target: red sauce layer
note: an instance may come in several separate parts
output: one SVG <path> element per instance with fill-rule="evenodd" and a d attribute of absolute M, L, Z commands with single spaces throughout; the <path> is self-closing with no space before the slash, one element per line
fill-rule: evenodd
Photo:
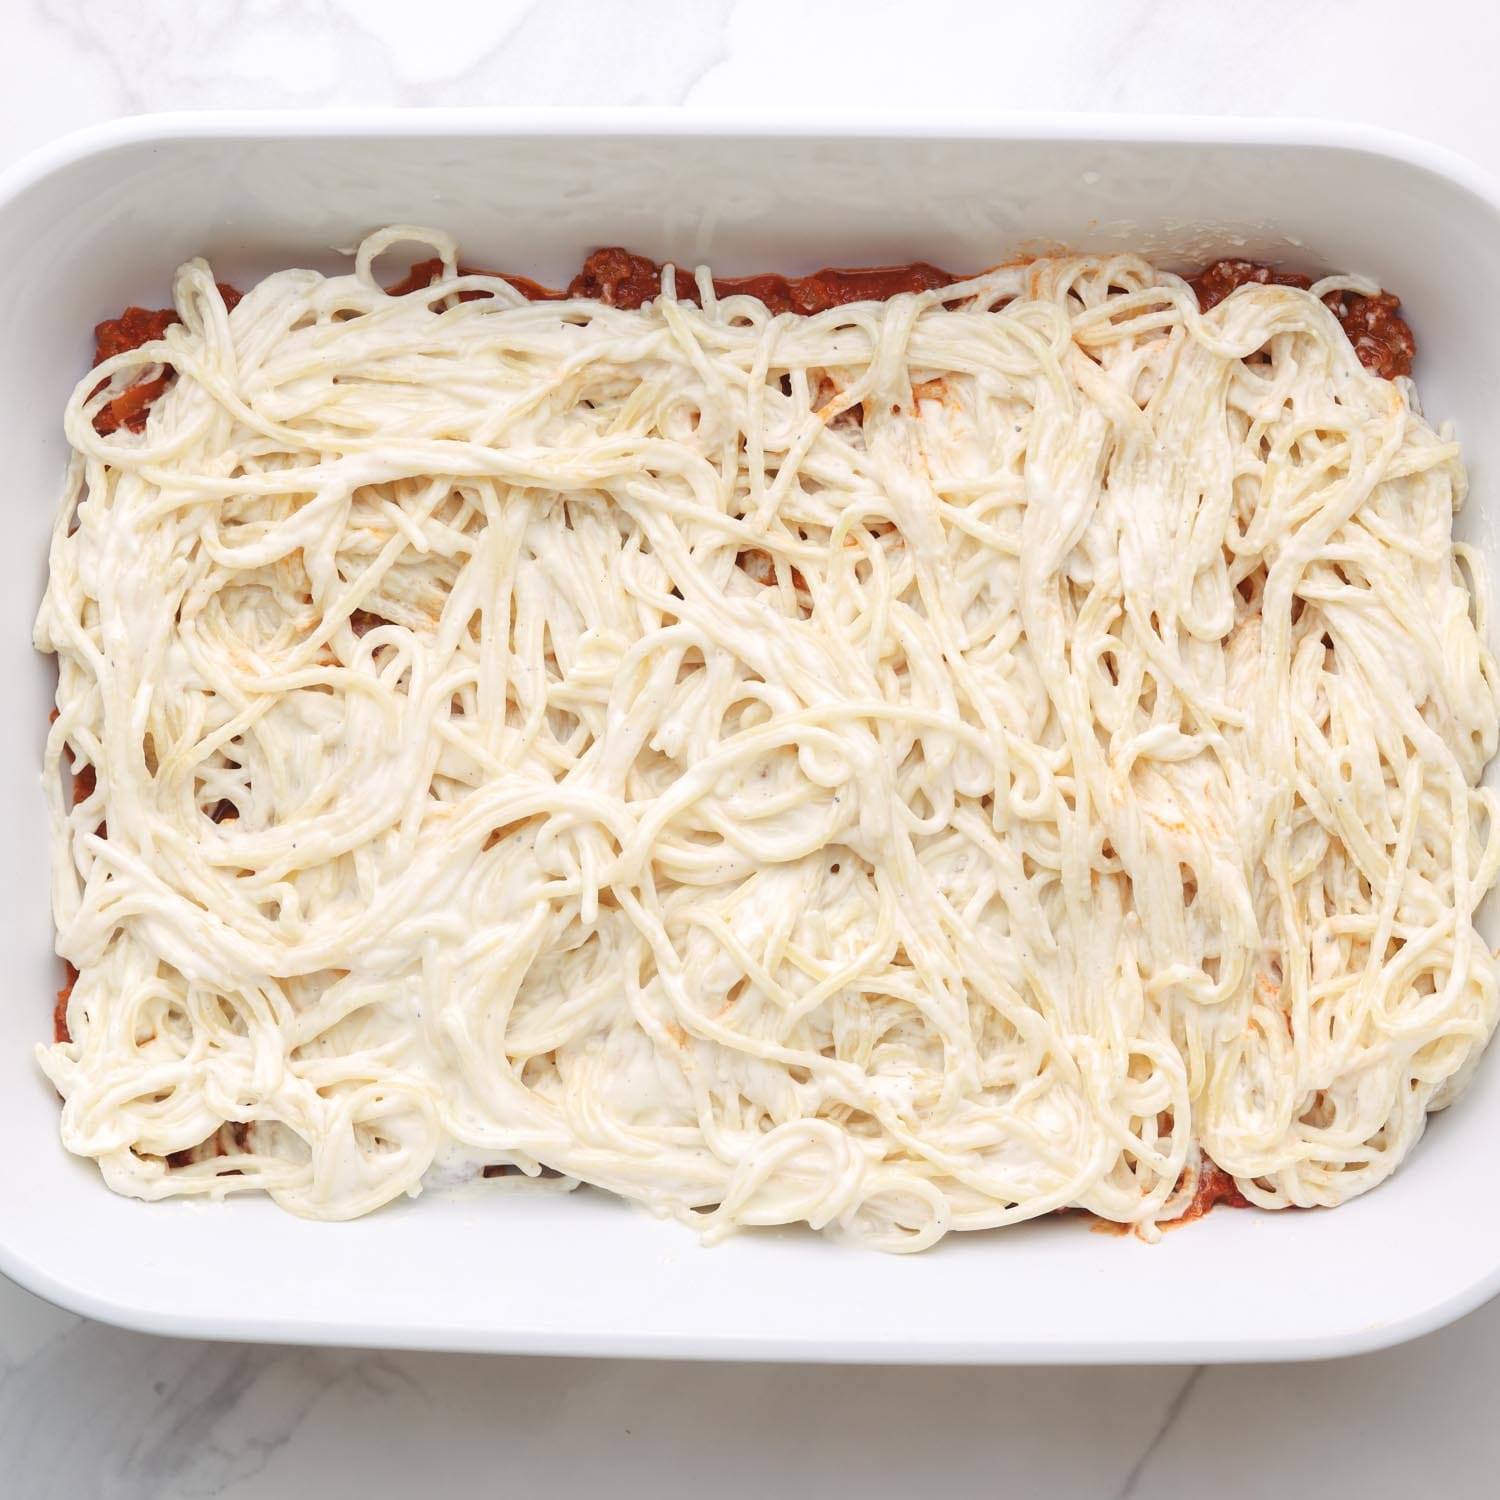
<path fill-rule="evenodd" d="M 771 312 L 810 315 L 854 302 L 875 301 L 950 285 L 962 278 L 930 264 L 917 262 L 883 267 L 826 268 L 803 278 L 790 278 L 774 273 L 712 279 L 716 296 L 749 295 L 763 302 Z M 593 251 L 566 289 L 553 289 L 524 276 L 460 266 L 462 275 L 497 275 L 531 301 L 591 299 L 625 310 L 636 310 L 660 294 L 663 265 L 616 246 Z M 1341 291 L 1323 299 L 1343 325 L 1362 364 L 1384 378 L 1409 374 L 1416 347 L 1410 328 L 1399 315 L 1400 300 L 1386 291 L 1369 297 Z M 1310 278 L 1246 260 L 1220 259 L 1187 279 L 1205 312 L 1243 285 L 1253 283 L 1308 288 Z M 162 337 L 179 318 L 174 309 L 150 310 L 134 306 L 95 327 L 95 364 Z M 153 404 L 175 376 L 169 365 L 158 376 L 132 384 L 103 407 L 93 420 L 97 432 L 106 435 L 121 428 L 140 432 Z M 442 262 L 435 257 L 414 264 L 406 276 L 386 289 L 392 296 L 404 295 L 432 284 L 441 276 Z M 699 288 L 692 274 L 673 269 L 677 299 L 697 305 Z M 227 307 L 232 309 L 242 296 L 233 286 L 218 284 Z M 486 297 L 484 290 L 469 289 L 459 293 L 460 301 Z"/>
<path fill-rule="evenodd" d="M 1311 279 L 1300 274 L 1278 272 L 1269 265 L 1236 259 L 1221 259 L 1210 264 L 1194 275 L 1186 278 L 1197 298 L 1202 311 L 1207 312 L 1241 286 L 1246 284 L 1275 285 L 1306 289 L 1311 286 Z"/>
<path fill-rule="evenodd" d="M 65 982 L 63 987 L 57 991 L 53 1017 L 54 1039 L 55 1043 L 68 1043 L 71 1039 L 67 1018 L 67 1009 L 73 989 L 79 977 L 79 972 L 70 962 L 65 961 Z"/>
<path fill-rule="evenodd" d="M 1251 1207 L 1249 1200 L 1237 1188 L 1234 1178 L 1205 1157 L 1200 1168 L 1193 1198 L 1186 1210 L 1177 1218 L 1166 1223 L 1163 1227 L 1174 1227 L 1197 1220 L 1219 1205 L 1235 1208 Z"/>
<path fill-rule="evenodd" d="M 1325 295 L 1324 302 L 1339 319 L 1363 366 L 1385 379 L 1410 373 L 1416 349 L 1411 329 L 1399 315 L 1400 299 L 1384 291 L 1371 296 L 1342 291 Z M 1244 260 L 1220 259 L 1188 279 L 1204 312 L 1209 310 L 1244 284 L 1270 284 L 1307 289 L 1313 282 L 1304 275 L 1277 271 L 1268 265 Z"/>
<path fill-rule="evenodd" d="M 163 337 L 168 327 L 181 320 L 175 309 L 149 310 L 131 305 L 119 317 L 96 324 L 94 365 Z M 95 416 L 93 425 L 98 434 L 107 435 L 123 427 L 131 431 L 143 430 L 151 406 L 169 385 L 176 374 L 168 364 L 157 377 L 135 382 L 106 404 Z M 240 301 L 242 293 L 228 283 L 218 283 L 218 289 L 229 311 Z"/>
<path fill-rule="evenodd" d="M 896 295 L 951 285 L 960 278 L 924 262 L 894 266 L 839 269 L 830 267 L 803 278 L 789 278 L 773 273 L 712 279 L 716 296 L 749 295 L 763 302 L 771 312 L 809 315 L 853 302 L 886 300 Z M 498 275 L 532 301 L 576 299 L 596 300 L 623 310 L 636 310 L 661 294 L 663 265 L 617 246 L 593 251 L 565 291 L 548 288 L 528 278 L 461 266 L 460 275 Z M 441 276 L 442 260 L 435 258 L 414 264 L 406 278 L 386 290 L 392 295 L 403 295 L 431 284 Z M 674 284 L 678 300 L 697 304 L 700 296 L 694 275 L 674 268 Z M 482 291 L 470 290 L 459 294 L 463 301 L 486 295 Z"/>
<path fill-rule="evenodd" d="M 893 266 L 821 270 L 807 277 L 790 279 L 775 273 L 712 279 L 716 296 L 749 295 L 761 300 L 771 312 L 810 315 L 853 302 L 886 300 L 894 296 L 949 286 L 961 278 L 926 262 Z M 460 275 L 498 275 L 530 300 L 593 299 L 614 307 L 635 311 L 661 292 L 663 265 L 619 247 L 593 251 L 566 290 L 551 289 L 529 278 L 460 265 Z M 1343 325 L 1362 364 L 1384 378 L 1409 374 L 1416 346 L 1409 326 L 1399 316 L 1400 300 L 1385 291 L 1370 297 L 1350 292 L 1336 292 L 1323 299 Z M 1308 289 L 1311 278 L 1242 259 L 1219 259 L 1187 279 L 1205 312 L 1245 284 L 1273 284 Z M 403 295 L 432 284 L 442 275 L 442 260 L 433 258 L 414 264 L 406 277 L 387 289 L 391 295 Z M 678 300 L 698 304 L 697 279 L 674 267 L 674 285 Z M 472 288 L 459 294 L 461 301 L 484 297 L 485 292 Z"/>

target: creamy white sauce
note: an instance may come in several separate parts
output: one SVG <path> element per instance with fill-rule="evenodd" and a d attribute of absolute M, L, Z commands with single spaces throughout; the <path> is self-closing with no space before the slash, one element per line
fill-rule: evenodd
<path fill-rule="evenodd" d="M 352 275 L 276 274 L 227 314 L 202 261 L 178 272 L 180 326 L 82 380 L 67 410 L 71 465 L 35 640 L 59 659 L 58 716 L 47 745 L 58 950 L 79 968 L 66 1041 L 38 1053 L 63 1098 L 63 1141 L 140 1198 L 262 1190 L 297 1214 L 342 1219 L 504 1161 L 608 1188 L 719 1237 L 739 1225 L 810 1221 L 898 1250 L 1076 1205 L 1148 1233 L 1186 1207 L 1205 1153 L 1260 1205 L 1334 1204 L 1383 1180 L 1466 1076 L 1495 1026 L 1497 969 L 1472 920 L 1500 865 L 1494 797 L 1476 785 L 1498 735 L 1484 574 L 1450 539 L 1464 480 L 1457 449 L 1417 415 L 1410 386 L 1367 374 L 1315 292 L 1249 285 L 1204 316 L 1184 283 L 1129 255 L 1005 267 L 949 290 L 776 319 L 748 297 L 623 312 L 593 303 L 528 304 L 496 278 L 456 278 L 450 240 L 402 227 L 366 241 Z M 93 432 L 101 376 L 121 387 L 161 360 L 179 372 L 141 434 Z M 386 244 L 429 239 L 450 273 L 434 288 L 389 298 L 370 269 Z M 96 769 L 95 794 L 72 807 L 64 753 Z M 215 1136 L 230 1154 L 165 1160 Z"/>

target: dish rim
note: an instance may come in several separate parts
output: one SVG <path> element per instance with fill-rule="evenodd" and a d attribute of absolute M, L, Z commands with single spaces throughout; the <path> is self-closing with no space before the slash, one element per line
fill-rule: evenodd
<path fill-rule="evenodd" d="M 391 135 L 412 136 L 532 134 L 565 138 L 613 132 L 626 136 L 788 139 L 802 137 L 849 140 L 975 140 L 1162 143 L 1325 148 L 1371 152 L 1444 177 L 1500 209 L 1500 179 L 1458 151 L 1388 127 L 1310 117 L 1148 113 L 968 112 L 860 118 L 813 111 L 768 121 L 740 111 L 681 106 L 611 107 L 534 106 L 392 107 L 320 109 L 290 108 L 161 111 L 126 115 L 80 127 L 32 149 L 0 172 L 0 213 L 34 183 L 85 158 L 120 147 L 184 139 L 265 139 L 293 136 L 316 138 Z"/>

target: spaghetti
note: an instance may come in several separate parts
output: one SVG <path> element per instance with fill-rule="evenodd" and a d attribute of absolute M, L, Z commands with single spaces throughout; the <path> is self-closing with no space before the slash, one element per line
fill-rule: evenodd
<path fill-rule="evenodd" d="M 585 297 L 534 301 L 504 277 L 463 272 L 445 235 L 398 227 L 367 239 L 350 274 L 277 273 L 230 308 L 201 260 L 178 271 L 175 323 L 97 366 L 68 404 L 71 464 L 35 640 L 59 659 L 58 715 L 47 740 L 58 950 L 77 969 L 57 1041 L 38 1056 L 62 1096 L 62 1139 L 135 1197 L 263 1191 L 294 1213 L 342 1219 L 462 1175 L 596 1184 L 719 1237 L 740 1225 L 809 1222 L 894 1250 L 1075 1206 L 1143 1232 L 1235 1193 L 1260 1206 L 1334 1205 L 1387 1177 L 1466 1079 L 1496 1023 L 1496 966 L 1472 921 L 1500 866 L 1494 795 L 1477 785 L 1497 742 L 1497 671 L 1486 644 L 1487 582 L 1450 527 L 1466 485 L 1456 445 L 1421 419 L 1410 384 L 1365 371 L 1333 306 L 1379 290 L 1356 278 L 1242 286 L 1204 313 L 1187 283 L 1132 256 L 1055 258 L 797 317 L 696 273 L 692 306 L 674 272 L 640 311 Z M 384 250 L 415 238 L 439 258 L 436 280 L 387 295 L 374 272 Z M 95 430 L 110 402 L 171 368 L 141 429 Z"/>

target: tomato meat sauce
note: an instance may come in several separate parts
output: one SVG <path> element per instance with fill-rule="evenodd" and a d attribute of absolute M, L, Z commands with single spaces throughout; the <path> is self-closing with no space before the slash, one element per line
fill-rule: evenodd
<path fill-rule="evenodd" d="M 131 305 L 118 318 L 106 320 L 96 325 L 94 365 L 162 338 L 168 328 L 181 320 L 175 309 L 148 310 Z M 151 406 L 166 389 L 176 374 L 167 364 L 157 376 L 133 383 L 107 403 L 95 416 L 93 424 L 97 433 L 108 435 L 122 428 L 137 432 L 143 430 Z M 218 289 L 227 309 L 232 310 L 243 294 L 227 283 L 217 283 Z"/>
<path fill-rule="evenodd" d="M 822 270 L 800 279 L 772 273 L 712 279 L 716 297 L 748 295 L 762 301 L 773 314 L 790 313 L 805 316 L 858 301 L 884 301 L 896 295 L 944 287 L 961 279 L 924 262 L 894 266 Z M 552 289 L 524 277 L 460 265 L 458 274 L 499 276 L 531 301 L 596 300 L 623 310 L 637 310 L 662 292 L 663 265 L 616 246 L 594 251 L 565 290 Z M 392 295 L 403 295 L 432 284 L 442 275 L 442 260 L 435 258 L 415 263 L 406 277 L 386 290 Z M 698 305 L 700 294 L 695 276 L 674 268 L 674 287 L 678 300 Z M 468 289 L 457 294 L 462 301 L 488 296 L 482 289 Z"/>
<path fill-rule="evenodd" d="M 1411 329 L 1399 315 L 1400 300 L 1384 290 L 1372 296 L 1344 291 L 1328 293 L 1322 300 L 1338 318 L 1363 366 L 1385 379 L 1410 374 L 1416 349 Z M 1219 259 L 1187 279 L 1205 313 L 1240 287 L 1247 284 L 1274 285 L 1308 289 L 1313 281 L 1304 275 L 1278 271 L 1266 264 L 1236 259 Z"/>
<path fill-rule="evenodd" d="M 1162 1228 L 1170 1228 L 1193 1222 L 1220 1205 L 1235 1208 L 1251 1207 L 1249 1200 L 1240 1192 L 1233 1177 L 1205 1157 L 1198 1174 L 1193 1197 L 1186 1209 L 1176 1218 L 1163 1223 Z"/>
<path fill-rule="evenodd" d="M 70 1042 L 71 1038 L 67 1020 L 67 1010 L 73 989 L 79 977 L 79 971 L 69 962 L 64 960 L 65 977 L 63 987 L 57 990 L 53 1016 L 54 1041 L 60 1044 Z"/>
<path fill-rule="evenodd" d="M 758 299 L 774 314 L 810 315 L 853 302 L 886 300 L 897 295 L 942 288 L 964 279 L 928 263 L 915 262 L 896 266 L 853 268 L 826 268 L 801 279 L 770 273 L 712 279 L 715 296 L 749 295 Z M 565 290 L 549 288 L 529 278 L 460 265 L 458 274 L 499 276 L 531 301 L 594 300 L 625 310 L 636 310 L 661 293 L 664 265 L 616 246 L 593 252 Z M 1371 296 L 1342 291 L 1328 294 L 1323 300 L 1343 326 L 1362 364 L 1385 379 L 1408 374 L 1416 351 L 1411 329 L 1399 315 L 1400 299 L 1384 291 Z M 1248 260 L 1224 258 L 1186 278 L 1205 313 L 1245 284 L 1268 284 L 1308 289 L 1311 278 Z M 404 295 L 434 283 L 442 276 L 442 260 L 433 258 L 414 264 L 406 277 L 386 289 L 392 295 Z M 701 300 L 696 277 L 674 267 L 673 284 L 678 300 L 696 305 Z M 482 289 L 469 288 L 457 294 L 462 301 L 488 296 Z"/>
<path fill-rule="evenodd" d="M 812 315 L 838 306 L 947 287 L 962 278 L 928 263 L 916 262 L 891 266 L 824 269 L 797 279 L 774 273 L 712 278 L 716 297 L 747 295 L 759 300 L 774 314 Z M 593 251 L 566 289 L 550 288 L 528 277 L 460 265 L 461 276 L 497 275 L 530 301 L 597 300 L 622 310 L 637 310 L 661 293 L 663 265 L 617 246 Z M 1323 298 L 1342 324 L 1362 364 L 1384 378 L 1409 374 L 1416 347 L 1410 328 L 1399 315 L 1400 299 L 1384 291 L 1370 297 L 1342 291 Z M 1221 258 L 1186 279 L 1206 312 L 1244 284 L 1268 284 L 1308 288 L 1310 278 L 1246 260 Z M 119 317 L 96 325 L 94 364 L 161 338 L 180 319 L 174 309 L 150 310 L 131 305 Z M 118 430 L 141 431 L 154 401 L 169 387 L 175 373 L 168 364 L 158 375 L 133 383 L 103 406 L 94 419 L 95 430 L 105 436 Z M 433 284 L 442 277 L 442 260 L 433 257 L 413 264 L 405 277 L 385 289 L 399 297 Z M 674 268 L 674 286 L 678 300 L 697 305 L 700 293 L 694 275 Z M 237 305 L 242 293 L 227 283 L 217 285 L 228 309 Z M 491 294 L 478 287 L 457 292 L 459 300 L 483 299 Z"/>

